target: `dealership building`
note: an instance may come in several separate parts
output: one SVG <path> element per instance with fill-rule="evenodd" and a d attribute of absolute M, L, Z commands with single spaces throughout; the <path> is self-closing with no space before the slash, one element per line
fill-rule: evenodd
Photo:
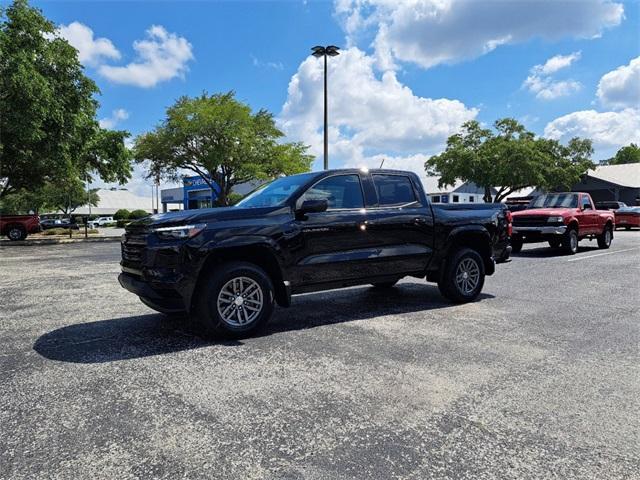
<path fill-rule="evenodd" d="M 213 190 L 201 176 L 183 177 L 183 187 L 165 189 L 160 191 L 160 201 L 162 204 L 162 212 L 191 209 L 208 208 L 212 207 L 218 195 L 219 188 L 215 182 L 212 182 L 214 186 Z M 234 187 L 233 191 L 238 194 L 245 195 L 255 188 L 259 184 L 256 182 L 248 182 Z"/>

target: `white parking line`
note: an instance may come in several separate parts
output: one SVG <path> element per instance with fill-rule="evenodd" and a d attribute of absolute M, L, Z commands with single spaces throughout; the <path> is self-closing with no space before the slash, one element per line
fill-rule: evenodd
<path fill-rule="evenodd" d="M 587 256 L 569 259 L 568 262 L 576 261 L 581 260 L 607 255 L 619 253 L 634 250 L 640 249 L 640 247 L 636 247 L 632 248 L 625 249 L 609 252 L 601 253 Z"/>

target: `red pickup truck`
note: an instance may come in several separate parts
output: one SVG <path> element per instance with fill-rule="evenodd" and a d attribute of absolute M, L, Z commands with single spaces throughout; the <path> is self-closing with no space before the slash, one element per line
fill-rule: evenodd
<path fill-rule="evenodd" d="M 606 210 L 596 210 L 589 194 L 585 193 L 567 192 L 563 193 L 553 193 L 541 195 L 533 199 L 526 210 L 512 213 L 513 225 L 513 233 L 511 238 L 512 252 L 517 253 L 522 249 L 523 243 L 531 243 L 548 241 L 552 248 L 562 247 L 566 253 L 573 254 L 577 252 L 579 240 L 586 238 L 597 239 L 599 248 L 608 249 L 612 241 L 615 224 L 614 213 Z"/>
<path fill-rule="evenodd" d="M 0 215 L 0 236 L 5 235 L 11 240 L 24 240 L 29 233 L 35 233 L 41 231 L 39 215 Z"/>

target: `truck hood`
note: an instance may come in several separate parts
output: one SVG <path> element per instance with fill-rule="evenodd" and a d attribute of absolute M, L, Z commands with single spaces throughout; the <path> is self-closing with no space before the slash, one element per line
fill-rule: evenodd
<path fill-rule="evenodd" d="M 277 207 L 250 208 L 230 207 L 225 207 L 180 211 L 157 214 L 135 221 L 129 225 L 133 228 L 154 228 L 164 226 L 175 226 L 186 225 L 196 223 L 210 223 L 219 221 L 251 219 L 286 213 L 290 211 L 289 207 L 285 206 Z"/>
<path fill-rule="evenodd" d="M 513 218 L 533 215 L 540 216 L 570 216 L 576 213 L 577 209 L 573 208 L 538 208 L 534 209 L 529 209 L 511 213 Z"/>

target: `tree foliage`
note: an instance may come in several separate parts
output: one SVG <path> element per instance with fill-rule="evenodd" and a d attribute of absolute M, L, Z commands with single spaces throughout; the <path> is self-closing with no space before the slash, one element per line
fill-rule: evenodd
<path fill-rule="evenodd" d="M 516 191 L 528 187 L 536 187 L 548 189 L 568 188 L 579 180 L 588 169 L 593 167 L 590 157 L 593 152 L 590 140 L 574 138 L 565 146 L 554 140 L 537 137 L 514 119 L 505 118 L 495 121 L 493 130 L 484 128 L 476 121 L 470 121 L 463 124 L 461 132 L 449 137 L 445 151 L 439 155 L 433 156 L 426 162 L 425 168 L 431 173 L 440 175 L 440 187 L 452 185 L 458 180 L 472 182 L 484 189 L 486 202 L 500 202 Z M 492 198 L 491 188 L 497 189 L 497 194 Z"/>
<path fill-rule="evenodd" d="M 607 163 L 610 165 L 615 165 L 635 163 L 640 163 L 640 147 L 632 142 L 630 145 L 620 148 L 614 157 L 610 159 Z"/>
<path fill-rule="evenodd" d="M 68 215 L 74 212 L 78 208 L 85 205 L 97 206 L 99 202 L 99 197 L 96 189 L 86 190 L 84 184 L 78 180 L 72 178 L 64 182 L 55 184 L 50 183 L 45 185 L 40 191 L 40 196 L 43 207 L 62 212 L 63 214 Z"/>
<path fill-rule="evenodd" d="M 230 193 L 235 185 L 256 179 L 267 180 L 282 174 L 292 174 L 308 171 L 313 158 L 306 154 L 307 147 L 299 143 L 277 143 L 284 134 L 276 127 L 272 114 L 264 110 L 253 113 L 250 107 L 236 99 L 233 92 L 210 95 L 205 93 L 195 98 L 183 97 L 167 110 L 165 120 L 153 130 L 136 138 L 134 150 L 134 156 L 137 162 L 149 161 L 149 178 L 161 178 L 178 179 L 184 170 L 189 170 L 199 175 L 214 189 L 212 181 L 220 187 L 218 202 L 222 205 L 228 205 Z"/>
<path fill-rule="evenodd" d="M 99 92 L 94 82 L 85 75 L 74 48 L 56 34 L 54 25 L 44 17 L 40 11 L 29 6 L 27 0 L 15 0 L 10 6 L 0 12 L 0 133 L 0 197 L 26 189 L 34 191 L 51 181 L 75 176 L 83 180 L 93 172 L 106 181 L 125 182 L 130 176 L 130 156 L 123 143 L 129 133 L 122 131 L 108 131 L 100 128 L 96 119 L 97 102 L 93 96 Z"/>

